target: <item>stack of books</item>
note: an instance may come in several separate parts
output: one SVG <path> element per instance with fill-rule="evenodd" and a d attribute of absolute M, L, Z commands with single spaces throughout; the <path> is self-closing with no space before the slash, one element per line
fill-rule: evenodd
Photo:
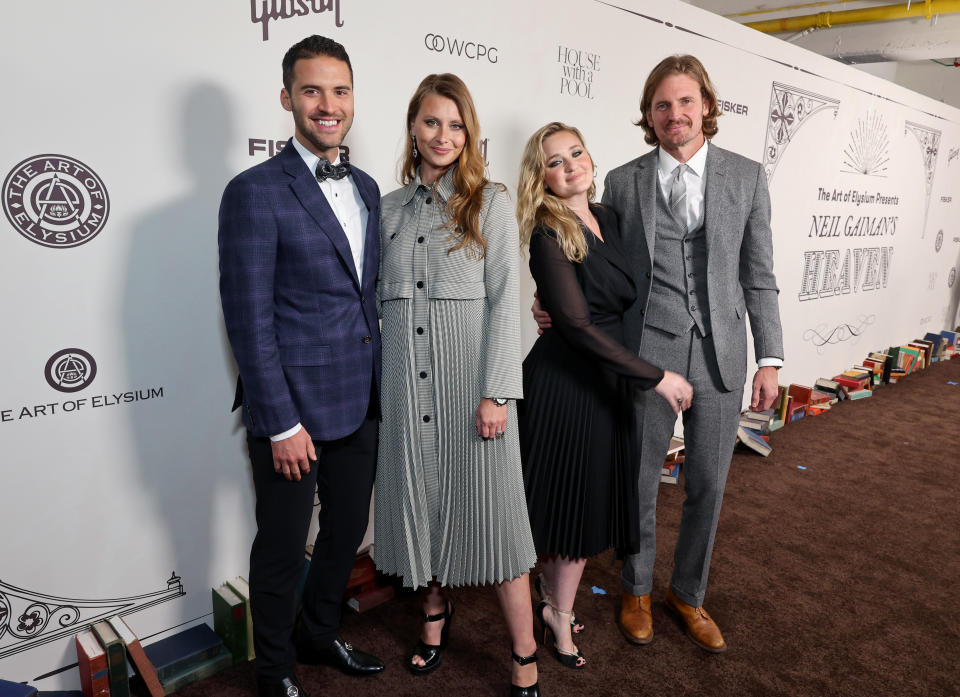
<path fill-rule="evenodd" d="M 214 621 L 214 629 L 232 655 L 234 664 L 249 660 L 253 657 L 252 650 L 252 621 L 249 610 L 249 587 L 245 579 L 239 577 L 212 589 L 212 601 Z"/>
<path fill-rule="evenodd" d="M 214 631 L 207 624 L 200 624 L 144 647 L 145 654 L 154 667 L 166 696 L 187 685 L 214 674 L 233 664 L 233 656 Z"/>
<path fill-rule="evenodd" d="M 808 386 L 793 383 L 788 386 L 788 391 L 791 401 L 787 418 L 785 423 L 792 423 L 805 417 L 813 395 L 813 389 Z"/>
<path fill-rule="evenodd" d="M 137 636 L 125 621 L 118 615 L 107 620 L 94 623 L 90 628 L 76 635 L 75 640 L 83 697 L 130 697 L 130 675 L 139 676 L 151 697 L 163 697 L 165 692 L 153 663 L 148 657 Z"/>
<path fill-rule="evenodd" d="M 742 413 L 739 421 L 737 435 L 738 442 L 764 456 L 768 456 L 772 449 L 769 442 L 770 425 L 775 418 L 776 411 L 772 408 L 761 412 L 756 412 L 748 410 Z"/>
<path fill-rule="evenodd" d="M 812 387 L 795 383 L 788 386 L 779 385 L 773 408 L 762 412 L 744 411 L 739 419 L 737 441 L 760 454 L 767 455 L 771 452 L 770 433 L 807 416 L 821 415 L 842 401 L 862 399 L 873 395 L 874 391 L 887 384 L 895 383 L 904 376 L 926 368 L 935 363 L 960 356 L 960 325 L 952 331 L 927 332 L 924 337 L 898 346 L 891 346 L 885 351 L 870 352 L 859 365 L 855 365 L 830 379 L 822 377 L 816 380 Z M 662 482 L 675 481 L 680 467 L 671 468 L 669 457 L 662 471 Z"/>
<path fill-rule="evenodd" d="M 377 572 L 368 548 L 358 555 L 348 581 L 345 594 L 347 606 L 356 612 L 363 613 L 388 601 L 395 596 L 395 590 L 393 586 L 387 579 Z"/>
<path fill-rule="evenodd" d="M 682 437 L 673 436 L 671 440 L 665 460 L 661 470 L 661 477 L 660 482 L 674 485 L 678 484 L 679 477 L 682 464 L 685 458 L 684 447 L 684 441 Z"/>

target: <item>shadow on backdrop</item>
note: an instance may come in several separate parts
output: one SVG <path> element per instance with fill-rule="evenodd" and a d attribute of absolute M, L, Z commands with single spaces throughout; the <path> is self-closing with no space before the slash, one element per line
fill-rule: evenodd
<path fill-rule="evenodd" d="M 129 382 L 140 389 L 163 387 L 163 398 L 130 410 L 138 470 L 141 484 L 166 530 L 172 568 L 182 579 L 187 601 L 178 611 L 188 620 L 210 611 L 209 584 L 227 579 L 211 579 L 211 560 L 222 557 L 215 546 L 227 544 L 246 550 L 253 533 L 252 483 L 237 416 L 228 416 L 237 372 L 227 341 L 220 308 L 218 286 L 217 215 L 222 189 L 235 173 L 226 165 L 235 130 L 229 96 L 216 84 L 199 83 L 185 90 L 179 110 L 183 194 L 154 208 L 133 225 L 122 318 Z M 213 516 L 226 509 L 217 503 L 240 501 L 238 520 L 217 522 Z M 214 539 L 214 530 L 225 526 L 237 532 L 227 540 Z M 247 575 L 246 556 L 239 566 L 225 573 Z M 222 420 L 232 424 L 226 428 L 209 428 Z M 239 491 L 239 496 L 220 494 Z"/>

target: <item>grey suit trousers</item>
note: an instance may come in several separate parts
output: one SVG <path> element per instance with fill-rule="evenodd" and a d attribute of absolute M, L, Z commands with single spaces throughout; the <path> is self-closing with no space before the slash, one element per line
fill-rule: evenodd
<path fill-rule="evenodd" d="M 711 556 L 727 476 L 734 446 L 744 389 L 728 391 L 722 387 L 712 336 L 702 337 L 696 328 L 679 337 L 648 325 L 644 329 L 640 354 L 645 360 L 684 376 L 694 388 L 693 405 L 683 412 L 685 447 L 683 470 L 686 497 L 674 557 L 674 569 L 670 585 L 678 598 L 694 607 L 702 605 L 706 590 Z M 650 594 L 656 551 L 656 509 L 660 473 L 677 418 L 668 402 L 653 390 L 636 393 L 637 441 L 640 447 L 638 528 L 633 552 L 625 559 L 622 576 L 623 589 L 634 595 Z"/>

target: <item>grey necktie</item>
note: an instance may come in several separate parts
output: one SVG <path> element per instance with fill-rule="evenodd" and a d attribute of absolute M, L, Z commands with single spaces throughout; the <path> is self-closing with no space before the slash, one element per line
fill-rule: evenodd
<path fill-rule="evenodd" d="M 674 170 L 671 184 L 669 205 L 675 217 L 683 226 L 684 232 L 688 230 L 687 200 L 687 195 L 686 186 L 682 176 L 688 165 L 683 164 L 679 164 Z"/>

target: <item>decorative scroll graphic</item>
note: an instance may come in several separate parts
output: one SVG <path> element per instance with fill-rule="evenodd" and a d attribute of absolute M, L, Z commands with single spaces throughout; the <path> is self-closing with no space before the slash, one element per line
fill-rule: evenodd
<path fill-rule="evenodd" d="M 957 267 L 952 267 L 948 275 L 947 283 L 949 288 L 953 287 L 956 281 L 957 273 Z"/>
<path fill-rule="evenodd" d="M 941 136 L 941 131 L 906 120 L 904 128 L 904 134 L 911 132 L 916 138 L 921 150 L 925 175 L 926 197 L 926 204 L 924 222 L 921 232 L 921 240 L 925 237 L 932 187 L 936 166 Z"/>
<path fill-rule="evenodd" d="M 948 158 L 947 162 L 948 166 L 952 164 L 952 162 L 960 156 L 960 147 L 951 147 L 948 152 Z"/>
<path fill-rule="evenodd" d="M 855 340 L 864 333 L 864 329 L 875 322 L 875 315 L 862 315 L 856 320 L 856 324 L 842 323 L 830 329 L 828 324 L 824 323 L 814 328 L 808 329 L 803 333 L 803 339 L 813 344 L 817 349 L 817 353 L 822 353 L 825 346 L 838 344 L 850 340 Z"/>
<path fill-rule="evenodd" d="M 772 179 L 774 172 L 791 140 L 799 129 L 813 114 L 825 109 L 833 109 L 835 119 L 841 102 L 837 99 L 817 94 L 781 83 L 773 82 L 772 87 L 763 163 L 768 180 Z"/>
<path fill-rule="evenodd" d="M 941 250 L 944 238 L 944 234 L 942 229 L 938 231 L 935 241 L 935 251 L 938 252 Z"/>
<path fill-rule="evenodd" d="M 129 597 L 88 600 L 58 597 L 27 590 L 10 585 L 0 580 L 0 659 L 73 634 L 92 623 L 119 614 L 127 615 L 163 602 L 175 599 L 185 594 L 180 577 L 173 573 L 166 583 L 166 588 L 156 592 Z"/>
<path fill-rule="evenodd" d="M 887 126 L 881 114 L 873 112 L 868 112 L 867 117 L 859 119 L 857 125 L 850 133 L 850 141 L 843 151 L 842 166 L 842 171 L 846 172 L 885 177 L 889 160 L 889 148 L 890 142 L 887 130 Z"/>

